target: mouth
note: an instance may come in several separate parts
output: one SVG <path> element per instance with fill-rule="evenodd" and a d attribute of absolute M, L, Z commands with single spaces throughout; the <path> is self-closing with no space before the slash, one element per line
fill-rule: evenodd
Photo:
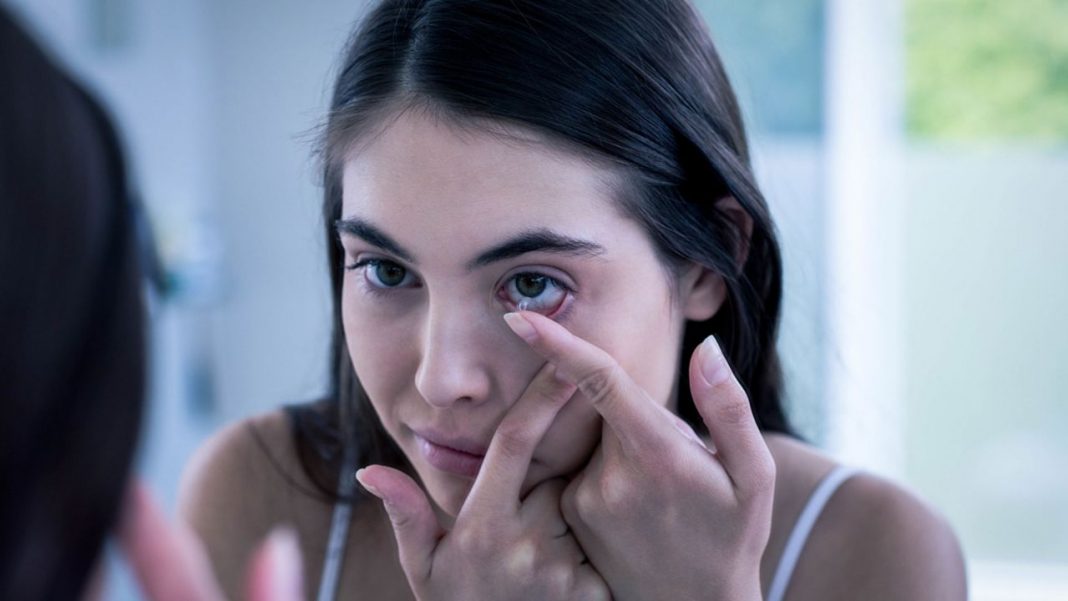
<path fill-rule="evenodd" d="M 477 442 L 459 437 L 454 437 L 430 430 L 413 430 L 420 454 L 433 467 L 444 472 L 473 479 L 477 476 L 484 459 L 487 447 Z"/>

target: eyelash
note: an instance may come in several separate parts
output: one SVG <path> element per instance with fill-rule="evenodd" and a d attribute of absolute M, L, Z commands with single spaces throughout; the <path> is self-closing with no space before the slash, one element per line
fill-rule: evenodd
<path fill-rule="evenodd" d="M 573 304 L 570 297 L 575 291 L 559 279 L 544 273 L 533 271 L 524 271 L 513 274 L 505 281 L 505 285 L 522 276 L 534 276 L 544 278 L 560 289 L 566 295 L 556 312 L 547 316 L 558 321 L 562 321 L 567 318 L 571 311 Z M 399 286 L 389 287 L 382 287 L 369 283 L 364 276 L 360 281 L 361 288 L 374 297 L 381 298 L 393 294 L 393 290 L 400 288 Z M 391 264 L 401 266 L 395 262 L 379 258 L 366 258 L 345 266 L 346 271 L 357 271 L 383 264 Z M 411 274 L 406 269 L 407 275 Z"/>

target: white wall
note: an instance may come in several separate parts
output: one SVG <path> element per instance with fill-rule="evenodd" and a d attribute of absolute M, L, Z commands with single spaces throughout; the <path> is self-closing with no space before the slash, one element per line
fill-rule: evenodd
<path fill-rule="evenodd" d="M 1044 149 L 1000 146 L 986 148 L 911 147 L 905 169 L 906 206 L 904 358 L 908 480 L 947 514 L 957 528 L 972 560 L 1068 564 L 1068 405 L 1065 401 L 1068 379 L 1068 147 Z M 1062 574 L 1062 592 L 1068 599 L 1068 573 Z"/>
<path fill-rule="evenodd" d="M 320 192 L 308 134 L 324 115 L 334 61 L 361 7 L 358 2 L 317 2 L 312 10 L 307 3 L 229 0 L 211 3 L 208 9 L 210 69 L 214 72 L 212 129 L 212 200 L 224 249 L 222 301 L 212 309 L 212 357 L 216 370 L 220 417 L 231 419 L 286 403 L 306 400 L 321 390 L 324 375 L 329 312 L 326 274 L 319 223 Z"/>

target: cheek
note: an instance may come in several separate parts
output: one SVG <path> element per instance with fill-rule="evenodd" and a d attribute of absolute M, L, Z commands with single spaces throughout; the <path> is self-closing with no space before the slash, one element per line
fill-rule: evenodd
<path fill-rule="evenodd" d="M 409 349 L 413 348 L 405 328 L 407 322 L 403 320 L 387 319 L 362 305 L 359 298 L 352 298 L 352 294 L 342 291 L 342 324 L 345 342 L 353 368 L 379 414 L 383 414 L 382 399 L 396 398 L 402 389 L 410 383 L 414 368 L 410 367 L 412 361 Z"/>

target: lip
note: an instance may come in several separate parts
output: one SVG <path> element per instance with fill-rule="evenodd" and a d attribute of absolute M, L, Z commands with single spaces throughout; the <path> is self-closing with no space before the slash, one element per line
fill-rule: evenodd
<path fill-rule="evenodd" d="M 429 464 L 442 471 L 470 478 L 476 477 L 481 467 L 487 449 L 485 445 L 472 440 L 461 437 L 452 437 L 433 430 L 413 430 L 420 453 Z"/>

